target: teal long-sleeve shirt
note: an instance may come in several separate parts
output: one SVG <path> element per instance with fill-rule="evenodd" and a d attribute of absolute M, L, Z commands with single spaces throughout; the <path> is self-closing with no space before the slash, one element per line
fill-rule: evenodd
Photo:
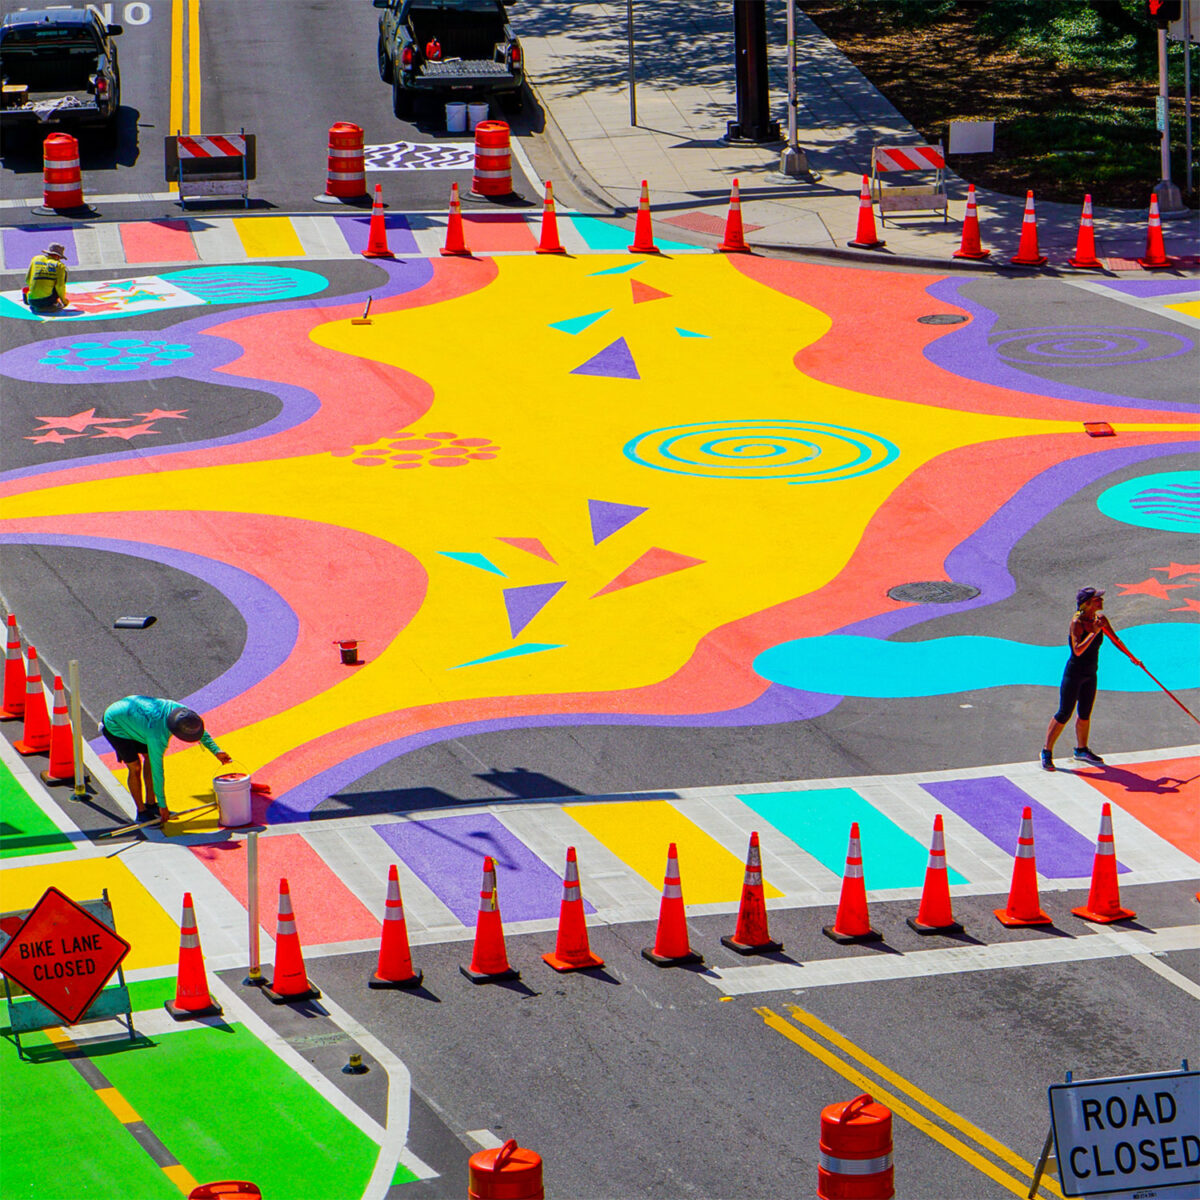
<path fill-rule="evenodd" d="M 108 706 L 101 719 L 107 732 L 147 745 L 155 796 L 166 807 L 163 764 L 163 757 L 171 736 L 167 723 L 168 717 L 173 711 L 187 707 L 172 700 L 137 695 L 126 697 Z M 215 756 L 223 752 L 212 737 L 205 731 L 199 742 Z"/>

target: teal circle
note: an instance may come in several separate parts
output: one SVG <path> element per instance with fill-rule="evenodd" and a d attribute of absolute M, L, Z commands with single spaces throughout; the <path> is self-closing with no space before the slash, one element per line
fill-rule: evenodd
<path fill-rule="evenodd" d="M 1196 534 L 1200 532 L 1200 470 L 1187 470 L 1141 476 L 1116 485 L 1101 493 L 1096 502 L 1099 510 L 1113 520 L 1139 527 Z"/>
<path fill-rule="evenodd" d="M 277 301 L 302 297 L 325 290 L 329 284 L 326 278 L 314 272 L 282 267 L 246 264 L 195 268 L 162 274 L 161 278 L 211 304 Z"/>
<path fill-rule="evenodd" d="M 125 338 L 123 339 L 115 339 L 109 343 L 111 346 L 121 348 L 142 346 L 145 343 L 140 339 L 131 339 Z"/>

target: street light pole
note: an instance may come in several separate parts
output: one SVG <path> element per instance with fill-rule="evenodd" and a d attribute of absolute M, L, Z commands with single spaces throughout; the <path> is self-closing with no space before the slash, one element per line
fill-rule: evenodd
<path fill-rule="evenodd" d="M 808 172 L 807 155 L 797 146 L 796 41 L 795 0 L 787 0 L 787 73 L 788 95 L 788 124 L 787 143 L 781 154 L 780 172 L 789 176 L 797 176 Z"/>
<path fill-rule="evenodd" d="M 635 83 L 634 32 L 633 9 L 633 0 L 626 0 L 627 16 L 628 79 L 631 127 L 637 127 L 637 117 Z"/>
<path fill-rule="evenodd" d="M 1161 24 L 1157 31 L 1158 41 L 1159 89 L 1156 108 L 1156 122 L 1160 132 L 1161 178 L 1154 191 L 1158 198 L 1160 211 L 1164 213 L 1179 213 L 1183 208 L 1182 197 L 1178 187 L 1171 182 L 1169 101 L 1168 86 L 1168 31 L 1165 24 Z"/>

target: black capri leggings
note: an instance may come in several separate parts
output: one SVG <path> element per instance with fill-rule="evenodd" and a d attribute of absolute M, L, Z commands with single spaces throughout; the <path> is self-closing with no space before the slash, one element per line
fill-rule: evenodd
<path fill-rule="evenodd" d="M 1060 686 L 1060 698 L 1058 711 L 1054 714 L 1054 721 L 1065 725 L 1070 719 L 1073 710 L 1077 710 L 1078 719 L 1086 721 L 1090 718 L 1097 692 L 1097 676 L 1093 674 L 1077 674 L 1069 670 L 1064 672 Z"/>

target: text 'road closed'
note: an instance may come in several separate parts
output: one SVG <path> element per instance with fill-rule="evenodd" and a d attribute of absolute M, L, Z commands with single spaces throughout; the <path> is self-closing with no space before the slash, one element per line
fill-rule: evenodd
<path fill-rule="evenodd" d="M 1052 1086 L 1048 1092 L 1063 1195 L 1075 1196 L 1171 1187 L 1200 1182 L 1200 1072 L 1180 1071 L 1156 1075 L 1094 1080 Z"/>

